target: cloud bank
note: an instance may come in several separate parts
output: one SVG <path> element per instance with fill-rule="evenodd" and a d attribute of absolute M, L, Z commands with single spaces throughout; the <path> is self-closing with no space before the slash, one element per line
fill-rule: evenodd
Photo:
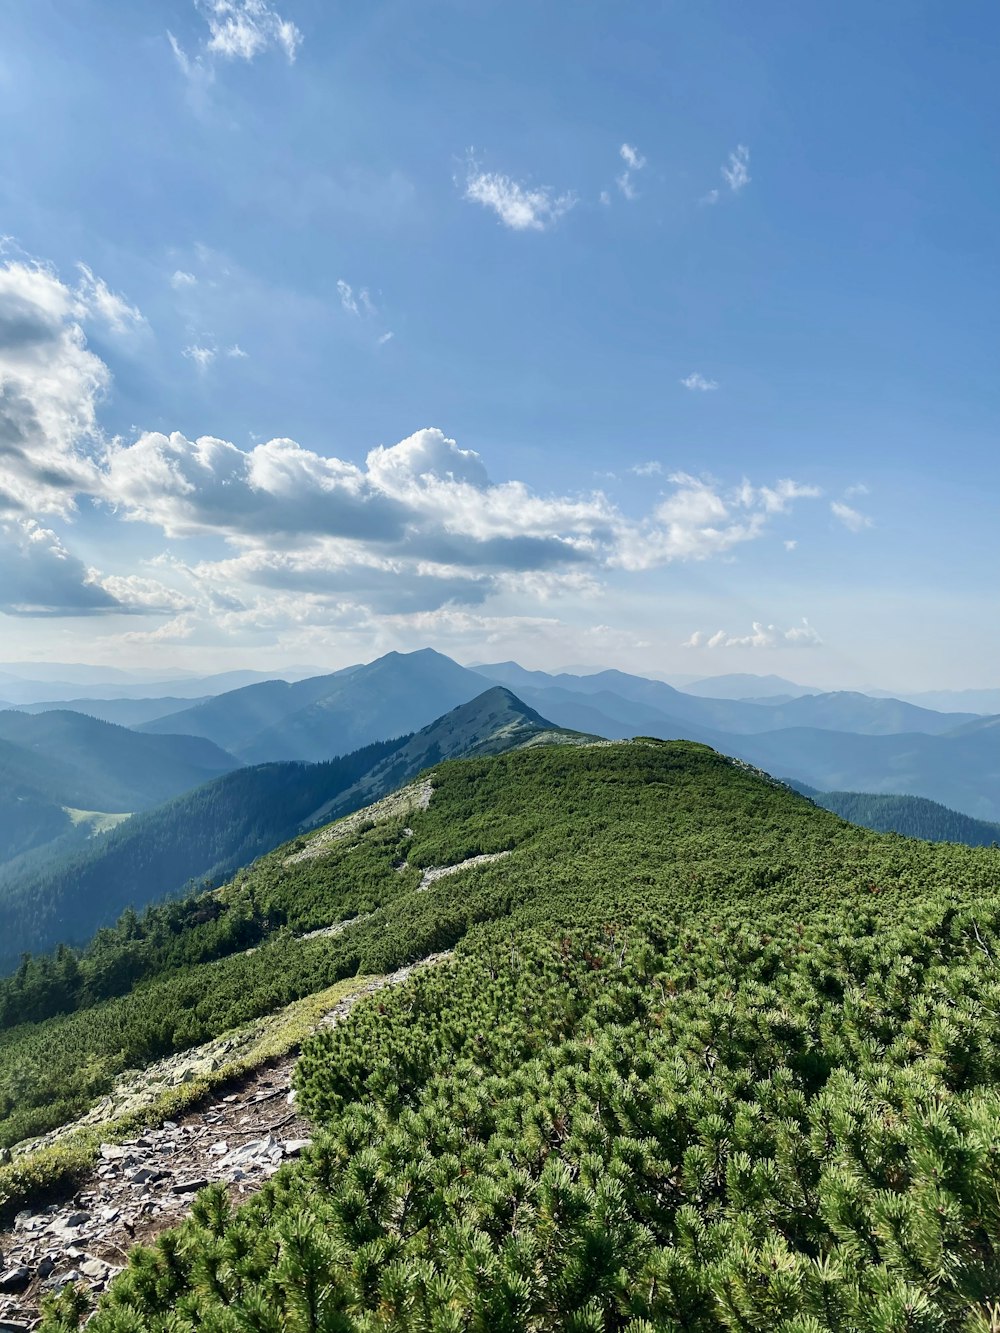
<path fill-rule="evenodd" d="M 316 452 L 289 438 L 274 438 L 246 450 L 222 438 L 147 431 L 130 440 L 104 438 L 96 413 L 111 380 L 106 365 L 88 348 L 83 327 L 89 320 L 134 325 L 142 315 L 87 271 L 75 289 L 41 266 L 11 262 L 0 268 L 0 563 L 6 579 L 2 609 L 15 614 L 155 613 L 166 615 L 185 637 L 198 614 L 232 630 L 273 620 L 351 622 L 364 615 L 436 614 L 448 607 L 477 607 L 492 597 L 544 600 L 558 595 L 591 596 L 610 571 L 642 572 L 678 562 L 724 557 L 765 534 L 776 518 L 820 492 L 790 478 L 766 486 L 743 481 L 733 487 L 683 472 L 663 476 L 661 492 L 645 516 L 628 515 L 602 491 L 544 494 L 520 480 L 493 481 L 483 458 L 433 426 L 368 451 L 361 463 Z M 47 522 L 72 522 L 82 501 L 98 506 L 109 525 L 140 525 L 167 545 L 156 567 L 125 575 L 92 569 L 79 560 Z"/>

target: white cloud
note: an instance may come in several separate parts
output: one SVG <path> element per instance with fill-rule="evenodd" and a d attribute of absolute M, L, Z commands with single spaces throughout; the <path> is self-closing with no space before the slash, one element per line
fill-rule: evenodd
<path fill-rule="evenodd" d="M 361 313 L 356 299 L 355 299 L 351 285 L 342 279 L 338 279 L 336 286 L 344 310 L 353 315 L 357 316 Z"/>
<path fill-rule="evenodd" d="M 601 190 L 599 197 L 599 201 L 602 205 L 607 206 L 611 204 L 611 196 L 608 190 Z"/>
<path fill-rule="evenodd" d="M 211 366 L 217 355 L 216 349 L 208 346 L 193 344 L 183 349 L 183 356 L 193 361 L 199 371 L 203 373 Z"/>
<path fill-rule="evenodd" d="M 821 645 L 823 639 L 804 617 L 800 624 L 784 629 L 757 621 L 753 622 L 749 633 L 733 634 L 721 629 L 711 633 L 696 631 L 680 646 L 692 649 L 744 648 L 753 649 L 775 649 L 781 647 L 809 647 Z"/>
<path fill-rule="evenodd" d="M 181 613 L 152 630 L 125 632 L 119 636 L 122 642 L 135 645 L 144 645 L 183 642 L 190 640 L 196 631 L 197 623 L 195 616 Z"/>
<path fill-rule="evenodd" d="M 748 147 L 741 144 L 729 154 L 728 163 L 721 168 L 721 173 L 726 183 L 733 193 L 738 193 L 750 183 L 749 167 L 750 153 Z"/>
<path fill-rule="evenodd" d="M 575 196 L 568 192 L 557 196 L 550 187 L 530 187 L 501 174 L 480 171 L 476 163 L 470 160 L 465 185 L 464 198 L 492 209 L 504 225 L 515 230 L 545 230 L 559 220 L 576 202 Z"/>
<path fill-rule="evenodd" d="M 167 31 L 167 38 L 178 66 L 199 100 L 204 97 L 215 78 L 215 65 L 218 60 L 241 60 L 249 62 L 271 50 L 282 51 L 290 65 L 294 63 L 303 35 L 294 23 L 282 17 L 267 0 L 194 0 L 196 8 L 208 25 L 208 35 L 194 55 L 188 55 L 172 32 Z"/>
<path fill-rule="evenodd" d="M 746 145 L 740 144 L 729 154 L 727 162 L 720 168 L 720 172 L 731 193 L 738 194 L 752 181 L 749 172 L 750 151 Z M 714 205 L 720 200 L 720 189 L 712 188 L 698 201 L 704 205 Z"/>
<path fill-rule="evenodd" d="M 69 514 L 74 510 L 78 493 L 92 491 L 98 479 L 93 453 L 99 438 L 96 409 L 111 380 L 105 364 L 87 348 L 82 323 L 91 312 L 81 297 L 40 264 L 10 261 L 0 265 L 0 514 Z"/>
<path fill-rule="evenodd" d="M 785 550 L 790 552 L 795 550 L 798 545 L 798 539 L 788 539 L 783 542 Z"/>
<path fill-rule="evenodd" d="M 31 518 L 0 523 L 0 613 L 19 616 L 94 616 L 123 610 L 112 593 L 102 586 L 95 571 L 87 569 L 81 561 L 70 553 L 55 532 L 43 527 Z"/>
<path fill-rule="evenodd" d="M 356 294 L 352 286 L 343 279 L 338 279 L 336 286 L 344 310 L 354 316 L 368 315 L 373 316 L 377 314 L 378 310 L 366 286 L 360 288 Z"/>
<path fill-rule="evenodd" d="M 197 616 L 219 627 L 219 616 L 259 616 L 270 598 L 289 617 L 296 597 L 309 598 L 311 607 L 349 605 L 410 614 L 451 604 L 475 605 L 490 597 L 592 597 L 609 570 L 645 571 L 679 561 L 724 557 L 768 531 L 775 518 L 817 495 L 816 489 L 793 480 L 725 487 L 714 480 L 676 473 L 643 518 L 628 516 L 602 492 L 543 494 L 520 480 L 493 482 L 482 457 L 434 428 L 421 429 L 396 444 L 371 448 L 361 463 L 319 453 L 280 437 L 244 449 L 224 439 L 145 432 L 131 440 L 103 438 L 95 414 L 109 380 L 107 368 L 87 347 L 81 319 L 101 316 L 47 269 L 10 262 L 0 268 L 0 517 L 8 526 L 1 570 L 20 559 L 22 593 L 7 600 L 18 608 L 111 610 Z M 192 564 L 165 563 L 163 580 L 137 573 L 102 575 L 81 565 L 38 518 L 45 513 L 71 519 L 81 496 L 102 505 L 108 522 L 141 523 L 171 539 L 202 538 Z M 184 354 L 203 369 L 222 353 L 213 345 L 192 344 Z M 653 465 L 639 463 L 640 475 L 657 475 Z M 43 572 L 54 590 L 42 596 Z M 32 583 L 23 570 L 41 571 Z"/>
<path fill-rule="evenodd" d="M 718 382 L 707 378 L 698 372 L 694 372 L 680 380 L 681 385 L 687 389 L 693 391 L 707 392 L 717 390 L 719 386 Z"/>
<path fill-rule="evenodd" d="M 392 331 L 388 331 L 378 336 L 376 340 L 378 346 L 383 346 L 395 337 L 394 333 Z"/>
<path fill-rule="evenodd" d="M 280 50 L 292 64 L 304 37 L 295 24 L 279 15 L 266 0 L 199 0 L 195 1 L 209 28 L 209 36 L 205 50 L 226 59 L 241 59 L 248 62 L 270 49 Z"/>
<path fill-rule="evenodd" d="M 773 487 L 763 486 L 754 491 L 752 487 L 748 489 L 749 499 L 748 503 L 753 504 L 756 500 L 768 514 L 783 513 L 787 511 L 791 502 L 797 499 L 813 499 L 821 496 L 821 491 L 818 487 L 797 483 L 789 479 L 782 479 Z M 745 488 L 749 484 L 744 482 Z"/>
<path fill-rule="evenodd" d="M 653 460 L 632 466 L 629 470 L 636 475 L 643 477 L 648 477 L 663 474 L 663 465 L 658 461 Z"/>
<path fill-rule="evenodd" d="M 872 519 L 854 508 L 839 501 L 831 501 L 830 506 L 831 514 L 851 532 L 857 533 L 872 526 Z"/>
<path fill-rule="evenodd" d="M 145 324 L 145 320 L 138 308 L 129 304 L 123 296 L 112 291 L 102 279 L 96 277 L 86 264 L 80 263 L 76 266 L 82 275 L 77 291 L 85 311 L 99 318 L 115 333 L 125 333 Z"/>
<path fill-rule="evenodd" d="M 646 522 L 619 528 L 616 552 L 609 558 L 609 564 L 629 570 L 642 570 L 679 560 L 702 560 L 728 554 L 733 548 L 763 536 L 773 515 L 787 512 L 794 500 L 816 498 L 819 489 L 785 479 L 772 486 L 753 487 L 748 481 L 724 491 L 715 482 L 678 472 L 669 478 L 675 489 L 660 502 Z"/>
<path fill-rule="evenodd" d="M 249 355 L 237 342 L 226 349 L 225 355 L 229 358 L 234 359 L 247 359 Z"/>
<path fill-rule="evenodd" d="M 192 273 L 182 270 L 176 270 L 171 277 L 170 282 L 171 286 L 176 290 L 181 290 L 198 285 L 198 278 Z"/>
<path fill-rule="evenodd" d="M 625 164 L 625 169 L 622 174 L 616 178 L 616 183 L 620 191 L 627 200 L 634 200 L 638 195 L 633 183 L 633 174 L 643 169 L 646 164 L 646 160 L 635 147 L 623 142 L 618 153 Z"/>

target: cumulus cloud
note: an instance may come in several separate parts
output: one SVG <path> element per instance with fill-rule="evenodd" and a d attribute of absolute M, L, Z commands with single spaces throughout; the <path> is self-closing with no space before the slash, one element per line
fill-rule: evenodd
<path fill-rule="evenodd" d="M 717 381 L 709 379 L 698 372 L 693 372 L 680 380 L 681 385 L 690 391 L 704 392 L 708 392 L 717 390 L 719 386 Z"/>
<path fill-rule="evenodd" d="M 625 168 L 622 174 L 616 178 L 616 183 L 623 196 L 630 201 L 634 200 L 637 196 L 633 178 L 634 174 L 642 170 L 646 164 L 646 160 L 635 147 L 627 143 L 623 143 L 620 148 L 619 155 L 625 164 Z"/>
<path fill-rule="evenodd" d="M 820 491 L 785 478 L 772 486 L 755 487 L 745 480 L 740 485 L 726 490 L 713 481 L 678 472 L 669 478 L 675 489 L 662 499 L 646 522 L 619 528 L 617 546 L 608 563 L 628 570 L 641 570 L 676 561 L 697 561 L 727 554 L 738 546 L 763 536 L 773 516 L 787 512 L 795 500 L 816 498 Z"/>
<path fill-rule="evenodd" d="M 499 173 L 481 171 L 476 163 L 470 159 L 465 182 L 464 198 L 493 210 L 504 225 L 514 230 L 546 230 L 575 205 L 576 198 L 570 191 L 558 195 L 548 186 L 532 187 Z"/>
<path fill-rule="evenodd" d="M 92 452 L 99 435 L 95 410 L 111 379 L 103 362 L 87 348 L 81 321 L 91 314 L 85 295 L 71 289 L 48 269 L 30 263 L 10 262 L 0 265 L 0 514 L 69 514 L 75 507 L 77 493 L 92 491 L 99 480 Z"/>
<path fill-rule="evenodd" d="M 176 270 L 171 277 L 170 282 L 171 286 L 176 290 L 181 290 L 198 285 L 198 278 L 193 274 L 183 270 Z"/>
<path fill-rule="evenodd" d="M 0 523 L 0 612 L 19 616 L 91 616 L 124 610 L 112 593 L 102 586 L 95 571 L 87 569 L 81 561 L 70 553 L 56 534 L 31 519 Z"/>
<path fill-rule="evenodd" d="M 658 461 L 653 460 L 632 466 L 630 470 L 633 474 L 643 477 L 648 477 L 663 474 L 663 465 Z"/>
<path fill-rule="evenodd" d="M 360 463 L 315 452 L 288 438 L 275 438 L 244 449 L 224 439 L 147 431 L 129 440 L 102 437 L 95 407 L 108 382 L 107 369 L 85 344 L 83 298 L 46 269 L 10 264 L 0 268 L 0 515 L 24 560 L 13 606 L 88 609 L 210 617 L 215 626 L 261 615 L 261 598 L 289 610 L 298 595 L 316 606 L 364 605 L 384 613 L 422 612 L 446 605 L 479 605 L 491 596 L 591 596 L 608 570 L 646 570 L 679 561 L 725 556 L 766 532 L 773 520 L 819 492 L 794 480 L 731 486 L 679 472 L 667 478 L 665 491 L 644 518 L 628 516 L 603 492 L 541 494 L 520 480 L 493 482 L 483 458 L 433 426 L 393 444 L 375 446 Z M 101 505 L 113 521 L 142 524 L 170 539 L 202 539 L 195 562 L 166 561 L 153 579 L 144 572 L 105 576 L 83 567 L 47 527 L 25 527 L 46 513 L 70 519 L 81 496 Z M 50 597 L 28 588 L 27 567 L 52 575 Z M 187 351 L 196 364 L 209 364 L 217 349 L 195 345 Z"/>
<path fill-rule="evenodd" d="M 208 51 L 227 59 L 240 59 L 250 62 L 258 55 L 271 49 L 278 49 L 285 55 L 289 63 L 294 63 L 297 51 L 303 39 L 302 34 L 295 24 L 279 15 L 266 0 L 200 0 L 198 6 L 209 27 Z"/>
<path fill-rule="evenodd" d="M 820 645 L 823 639 L 804 617 L 800 624 L 784 629 L 757 621 L 753 622 L 749 633 L 733 634 L 721 629 L 714 632 L 696 631 L 681 645 L 686 648 L 699 649 L 738 648 L 761 649 L 773 649 L 784 646 L 812 647 Z"/>
<path fill-rule="evenodd" d="M 851 532 L 857 533 L 872 526 L 872 519 L 855 508 L 839 501 L 831 501 L 830 506 L 831 512 L 836 519 Z"/>

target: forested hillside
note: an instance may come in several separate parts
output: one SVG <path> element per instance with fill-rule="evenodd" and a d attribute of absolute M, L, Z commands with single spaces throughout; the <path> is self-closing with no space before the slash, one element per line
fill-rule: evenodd
<path fill-rule="evenodd" d="M 6 791 L 19 782 L 32 787 L 53 803 L 86 810 L 128 812 L 147 808 L 239 765 L 235 759 L 208 740 L 185 735 L 146 735 L 75 712 L 59 710 L 33 715 L 17 711 L 0 712 L 0 781 Z"/>
<path fill-rule="evenodd" d="M 215 885 L 241 866 L 292 836 L 316 808 L 344 791 L 400 745 L 400 740 L 381 743 L 324 764 L 273 764 L 240 769 L 201 786 L 86 842 L 55 863 L 0 873 L 0 971 L 12 970 L 22 953 L 50 949 L 60 941 L 82 944 L 100 928 L 112 925 L 127 907 L 141 908 L 182 890 L 193 881 Z"/>
<path fill-rule="evenodd" d="M 557 741 L 568 737 L 506 690 L 496 686 L 434 721 L 415 735 L 376 743 L 322 764 L 282 763 L 247 767 L 199 787 L 96 838 L 76 839 L 70 854 L 53 862 L 25 856 L 0 871 L 0 971 L 13 969 L 22 953 L 50 949 L 58 943 L 82 944 L 99 928 L 112 925 L 124 908 L 142 909 L 197 882 L 214 884 L 309 826 L 355 809 L 394 789 L 442 759 L 465 754 L 497 753 L 542 737 Z"/>
<path fill-rule="evenodd" d="M 1000 843 L 1000 824 L 975 819 L 921 797 L 850 792 L 809 792 L 816 802 L 851 822 L 881 832 L 895 832 L 908 837 L 962 843 L 971 846 L 989 846 Z"/>
<path fill-rule="evenodd" d="M 120 1000 L 85 994 L 98 974 L 96 945 L 84 985 L 67 975 L 77 1012 L 8 1031 L 0 1055 L 5 1141 L 90 1098 L 113 1069 L 198 1040 L 347 974 L 377 972 L 456 944 L 457 960 L 359 1008 L 348 1022 L 308 1043 L 298 1073 L 301 1102 L 326 1132 L 302 1164 L 284 1170 L 239 1212 L 209 1190 L 182 1231 L 136 1253 L 89 1326 L 101 1333 L 151 1329 L 536 1330 L 989 1330 L 1000 1234 L 1000 979 L 1000 852 L 888 838 L 849 825 L 773 781 L 696 744 L 642 742 L 543 748 L 444 764 L 398 799 L 265 858 L 219 895 L 124 923 L 101 942 L 107 960 L 146 959 L 145 980 Z M 76 1325 L 75 1299 L 66 1294 L 47 1318 L 48 1333 Z M 343 921 L 341 933 L 296 940 L 294 934 Z M 498 855 L 434 880 L 423 872 Z"/>

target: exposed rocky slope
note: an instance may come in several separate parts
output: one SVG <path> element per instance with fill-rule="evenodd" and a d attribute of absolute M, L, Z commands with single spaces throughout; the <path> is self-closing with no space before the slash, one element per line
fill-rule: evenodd
<path fill-rule="evenodd" d="M 298 1155 L 309 1143 L 312 1130 L 296 1109 L 291 1079 L 296 1057 L 295 1052 L 214 1089 L 205 1100 L 175 1121 L 167 1120 L 122 1144 L 102 1144 L 99 1163 L 70 1198 L 18 1214 L 11 1229 L 0 1235 L 0 1330 L 32 1328 L 43 1295 L 73 1281 L 98 1293 L 124 1264 L 130 1247 L 177 1223 L 189 1210 L 197 1191 L 212 1183 L 223 1182 L 236 1199 L 254 1192 L 287 1160 Z M 160 1062 L 122 1082 L 114 1097 L 99 1105 L 80 1122 L 26 1146 L 33 1148 L 53 1141 L 84 1124 L 106 1119 L 109 1110 L 134 1112 L 145 1095 L 150 1105 L 165 1085 L 186 1081 L 229 1060 L 238 1049 L 240 1037 L 226 1037 Z M 360 1000 L 381 989 L 404 982 L 414 969 L 406 966 L 387 976 L 371 978 L 320 1018 L 319 1027 L 340 1023 Z M 439 962 L 448 955 L 438 954 L 416 966 Z"/>

